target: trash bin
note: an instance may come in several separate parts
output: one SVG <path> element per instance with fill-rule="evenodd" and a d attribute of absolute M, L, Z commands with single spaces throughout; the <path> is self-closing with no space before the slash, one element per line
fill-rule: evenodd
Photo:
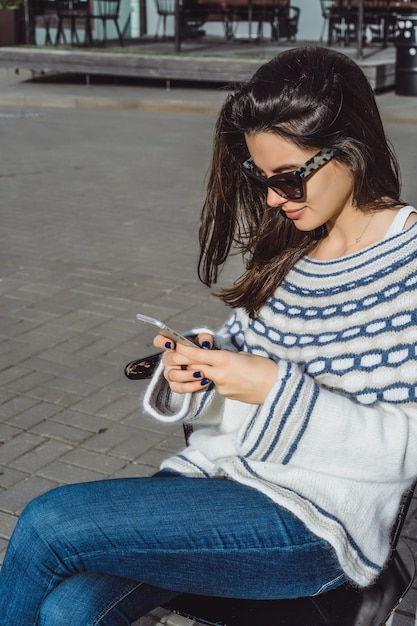
<path fill-rule="evenodd" d="M 396 52 L 396 69 L 395 67 L 396 81 L 395 92 L 399 95 L 406 95 L 417 96 L 417 14 L 397 17 L 397 29 L 395 42 Z"/>

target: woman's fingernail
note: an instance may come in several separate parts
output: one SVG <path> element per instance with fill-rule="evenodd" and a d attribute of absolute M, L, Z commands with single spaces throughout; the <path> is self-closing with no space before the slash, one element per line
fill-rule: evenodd
<path fill-rule="evenodd" d="M 196 378 L 201 378 L 202 375 L 200 371 L 197 371 L 193 373 L 193 377 Z"/>
<path fill-rule="evenodd" d="M 200 386 L 204 386 L 208 384 L 209 382 L 209 380 L 205 378 L 205 379 L 202 380 L 200 384 L 202 385 Z"/>
<path fill-rule="evenodd" d="M 211 347 L 211 345 L 209 341 L 203 341 L 201 345 L 202 348 L 206 349 L 210 349 Z"/>
<path fill-rule="evenodd" d="M 167 349 L 171 349 L 172 347 L 172 343 L 170 341 L 166 341 L 168 342 L 165 342 L 165 348 Z"/>

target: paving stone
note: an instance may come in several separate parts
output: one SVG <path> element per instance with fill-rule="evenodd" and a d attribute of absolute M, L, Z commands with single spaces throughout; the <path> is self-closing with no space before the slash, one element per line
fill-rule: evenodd
<path fill-rule="evenodd" d="M 74 394 L 81 398 L 86 397 L 97 391 L 97 385 L 92 384 L 77 380 L 71 379 L 73 378 L 62 376 L 64 377 L 56 377 L 48 383 L 48 386 L 54 389 L 63 391 Z"/>
<path fill-rule="evenodd" d="M 37 388 L 30 391 L 30 395 L 35 398 L 39 400 L 43 400 L 48 402 L 53 403 L 62 407 L 69 407 L 75 404 L 81 400 L 82 396 L 72 393 L 54 388 L 48 385 L 49 386 L 41 386 Z"/>
<path fill-rule="evenodd" d="M 57 461 L 39 470 L 38 474 L 48 480 L 58 484 L 79 483 L 94 481 L 98 480 L 102 480 L 106 477 L 101 472 L 79 467 L 59 461 Z M 1 494 L 0 496 L 0 509 L 1 507 Z"/>
<path fill-rule="evenodd" d="M 119 470 L 114 474 L 114 478 L 122 478 L 143 477 L 147 477 L 151 476 L 156 473 L 159 469 L 159 464 L 142 464 L 139 462 L 135 461 L 133 462 L 128 462 L 124 467 Z"/>
<path fill-rule="evenodd" d="M 0 537 L 4 539 L 9 539 L 12 533 L 17 522 L 17 516 L 7 513 L 0 511 Z"/>
<path fill-rule="evenodd" d="M 77 330 L 71 329 L 71 333 L 73 333 L 70 338 L 66 341 L 60 344 L 60 349 L 64 352 L 69 352 L 70 354 L 74 354 L 96 343 L 97 339 L 95 336 L 88 333 L 81 333 Z"/>
<path fill-rule="evenodd" d="M 33 329 L 38 327 L 43 322 L 27 319 L 28 320 L 20 319 L 13 318 L 6 321 L 2 319 L 2 333 L 7 335 L 8 337 L 13 338 L 23 335 L 23 336 Z M 21 318 L 21 315 L 19 311 L 19 318 Z"/>
<path fill-rule="evenodd" d="M 27 473 L 14 469 L 10 466 L 0 465 L 0 488 L 7 489 L 23 480 L 27 477 Z"/>
<path fill-rule="evenodd" d="M 34 498 L 51 489 L 58 483 L 54 480 L 50 480 L 38 475 L 27 477 L 4 492 L 0 493 L 0 511 L 17 514 L 21 511 L 25 504 Z"/>
<path fill-rule="evenodd" d="M 181 438 L 183 435 L 183 429 L 182 424 L 173 423 L 171 424 L 163 423 L 155 419 L 151 416 L 145 413 L 142 407 L 141 398 L 139 394 L 139 402 L 138 411 L 133 413 L 121 421 L 121 423 L 137 428 L 139 428 L 161 434 L 161 440 L 167 437 L 170 438 L 176 434 L 178 434 Z"/>
<path fill-rule="evenodd" d="M 15 380 L 10 381 L 5 385 L 7 389 L 14 391 L 18 391 L 21 393 L 26 393 L 35 388 L 45 383 L 51 379 L 50 375 L 43 372 L 27 372 L 19 376 L 13 379 Z"/>
<path fill-rule="evenodd" d="M 38 355 L 43 359 L 48 360 L 54 363 L 62 364 L 68 368 L 75 372 L 76 370 L 85 365 L 82 359 L 75 354 L 72 354 L 63 350 L 60 346 L 54 348 L 51 344 L 50 348 L 43 351 Z"/>
<path fill-rule="evenodd" d="M 62 456 L 61 461 L 75 466 L 99 472 L 110 476 L 126 466 L 126 461 L 107 454 L 96 453 L 81 447 L 77 447 Z"/>
<path fill-rule="evenodd" d="M 168 457 L 166 451 L 152 448 L 141 454 L 135 459 L 134 463 L 147 467 L 150 467 L 158 469 L 163 461 Z"/>
<path fill-rule="evenodd" d="M 51 420 L 46 420 L 34 426 L 31 430 L 31 432 L 36 433 L 44 437 L 67 441 L 73 443 L 82 443 L 91 437 L 91 435 L 88 431 Z"/>
<path fill-rule="evenodd" d="M 53 375 L 54 377 L 49 384 L 56 381 L 58 377 L 67 375 L 71 372 L 71 368 L 67 364 L 63 363 L 59 363 L 48 360 L 37 354 L 26 359 L 24 363 L 25 367 L 29 368 L 29 369 L 43 372 L 49 374 Z M 48 348 L 51 346 L 49 344 Z"/>
<path fill-rule="evenodd" d="M 108 452 L 118 445 L 124 442 L 136 434 L 136 430 L 131 427 L 119 424 L 113 424 L 95 436 L 90 438 L 84 445 L 85 448 L 101 452 Z"/>
<path fill-rule="evenodd" d="M 29 307 L 25 308 L 21 308 L 19 311 L 19 318 L 22 320 L 28 320 L 34 324 L 34 328 L 38 327 L 41 324 L 48 322 L 56 317 L 56 315 L 52 313 L 38 310 L 33 304 Z M 46 270 L 39 270 L 44 274 Z"/>
<path fill-rule="evenodd" d="M 42 437 L 29 433 L 23 432 L 1 446 L 1 459 L 2 465 L 7 465 L 24 454 L 40 445 L 43 441 Z"/>
<path fill-rule="evenodd" d="M 20 429 L 14 427 L 8 424 L 1 424 L 0 422 L 0 445 L 5 444 L 3 443 L 7 441 L 14 438 L 15 437 L 20 433 Z"/>
<path fill-rule="evenodd" d="M 14 460 L 10 462 L 10 466 L 16 469 L 29 474 L 36 474 L 39 470 L 52 462 L 52 461 L 61 457 L 73 449 L 71 446 L 54 440 L 47 440 L 42 443 L 36 448 Z"/>
<path fill-rule="evenodd" d="M 75 411 L 70 409 L 59 412 L 55 417 L 54 415 L 54 421 L 70 426 L 81 429 L 93 434 L 96 434 L 100 432 L 104 432 L 111 426 L 111 422 L 107 422 L 104 418 Z"/>
<path fill-rule="evenodd" d="M 108 364 L 100 361 L 95 371 L 89 370 L 88 375 L 88 383 L 97 387 L 102 387 L 106 388 L 110 385 L 117 381 L 125 383 L 122 367 L 118 368 L 114 367 L 112 364 Z M 80 373 L 76 371 L 77 379 L 80 377 Z M 129 361 L 124 362 L 123 367 Z M 120 387 L 121 391 L 124 391 L 124 388 Z M 129 383 L 128 379 L 125 380 Z"/>
<path fill-rule="evenodd" d="M 48 332 L 45 324 L 43 324 L 30 331 L 16 337 L 14 344 L 14 350 L 12 354 L 14 364 L 15 363 L 21 363 L 26 360 L 41 353 L 45 350 L 61 344 L 66 339 L 61 336 L 55 335 L 55 336 Z M 52 325 L 52 322 L 47 323 Z"/>
<path fill-rule="evenodd" d="M 160 436 L 158 434 L 143 430 L 140 430 L 131 435 L 130 437 L 119 444 L 113 447 L 109 451 L 110 454 L 122 458 L 133 460 L 137 459 L 144 453 L 156 446 L 160 440 Z"/>
<path fill-rule="evenodd" d="M 6 539 L 4 539 L 0 537 L 0 564 L 2 564 L 7 547 L 8 543 L 8 538 Z"/>
<path fill-rule="evenodd" d="M 107 389 L 99 389 L 88 397 L 81 400 L 72 407 L 75 410 L 82 412 L 93 414 L 97 414 L 98 411 L 102 410 L 113 402 L 120 399 L 120 393 L 116 390 L 111 390 Z"/>
<path fill-rule="evenodd" d="M 139 405 L 137 396 L 133 394 L 125 394 L 101 409 L 98 410 L 96 414 L 105 417 L 109 419 L 120 420 L 130 415 L 135 412 L 139 413 Z"/>
<path fill-rule="evenodd" d="M 6 390 L 13 391 L 13 388 L 9 386 L 15 381 L 21 381 L 29 375 L 33 374 L 33 370 L 19 365 L 15 366 L 11 365 L 9 361 L 6 361 L 5 368 L 0 373 L 0 385 Z M 20 386 L 17 390 L 18 393 L 22 393 Z"/>
<path fill-rule="evenodd" d="M 7 395 L 11 398 L 0 405 L 0 418 L 2 421 L 12 417 L 15 417 L 26 410 L 40 403 L 34 398 L 23 395 L 18 395 L 7 391 Z"/>
<path fill-rule="evenodd" d="M 107 364 L 102 362 L 98 360 L 83 362 L 76 367 L 72 368 L 71 376 L 78 380 L 94 384 L 105 387 L 105 385 L 100 385 L 99 381 L 101 376 L 103 372 L 107 372 L 109 368 Z"/>
<path fill-rule="evenodd" d="M 33 398 L 37 403 L 24 411 L 19 412 L 15 417 L 12 416 L 6 420 L 10 424 L 18 428 L 25 430 L 33 429 L 35 426 L 52 417 L 63 409 L 59 406 L 45 401 L 39 402 L 37 398 Z"/>

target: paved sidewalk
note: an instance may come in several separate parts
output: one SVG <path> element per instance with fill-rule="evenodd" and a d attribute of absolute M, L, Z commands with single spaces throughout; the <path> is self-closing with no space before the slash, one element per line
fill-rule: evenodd
<path fill-rule="evenodd" d="M 152 475 L 162 459 L 183 447 L 182 429 L 159 424 L 142 414 L 141 406 L 145 383 L 129 381 L 122 372 L 126 362 L 154 351 L 151 330 L 134 320 L 137 310 L 168 320 L 181 331 L 199 323 L 217 328 L 225 317 L 224 307 L 196 280 L 197 222 L 203 194 L 203 177 L 208 165 L 214 114 L 147 107 L 127 111 L 123 104 L 127 92 L 133 95 L 134 88 L 114 88 L 120 107 L 101 108 L 101 97 L 108 97 L 113 88 L 26 84 L 4 74 L 0 91 L 0 130 L 3 144 L 1 169 L 2 187 L 0 250 L 1 278 L 0 377 L 0 562 L 17 517 L 27 501 L 59 484 L 115 477 Z M 97 110 L 67 106 L 77 93 L 94 91 Z M 25 90 L 27 106 L 4 106 L 6 95 Z M 168 101 L 165 90 L 156 90 L 152 98 Z M 156 622 L 156 616 L 141 620 L 141 626 Z"/>
<path fill-rule="evenodd" d="M 114 477 L 149 475 L 157 469 L 161 459 L 183 447 L 182 429 L 160 425 L 141 413 L 141 401 L 146 383 L 126 380 L 122 367 L 129 361 L 152 351 L 152 332 L 135 321 L 135 313 L 140 310 L 163 319 L 182 330 L 201 323 L 216 328 L 227 314 L 223 305 L 198 282 L 196 274 L 198 212 L 202 202 L 204 174 L 208 166 L 215 115 L 226 94 L 220 88 L 203 89 L 172 85 L 170 90 L 145 85 L 101 84 L 86 85 L 52 81 L 26 82 L 27 76 L 0 71 L 0 130 L 2 138 L 2 187 L 0 247 L 0 561 L 19 513 L 28 500 L 60 484 Z M 405 193 L 411 202 L 417 203 L 416 150 L 417 98 L 400 98 L 391 92 L 378 97 L 383 116 L 403 164 Z M 414 626 L 416 591 L 411 592 L 394 621 L 394 626 Z M 238 275 L 240 263 L 233 260 L 222 279 L 227 282 Z M 139 622 L 140 626 L 156 624 L 164 612 L 159 610 Z M 406 530 L 416 548 L 416 523 L 411 521 Z"/>

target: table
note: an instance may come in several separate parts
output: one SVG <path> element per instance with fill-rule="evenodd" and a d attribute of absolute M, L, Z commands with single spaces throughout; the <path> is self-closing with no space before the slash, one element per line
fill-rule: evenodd
<path fill-rule="evenodd" d="M 362 52 L 363 40 L 362 35 L 364 26 L 368 24 L 380 24 L 382 27 L 382 46 L 386 47 L 389 40 L 390 27 L 394 26 L 398 15 L 406 15 L 417 11 L 417 0 L 334 0 L 333 6 L 330 11 L 329 38 L 329 45 L 332 45 L 332 31 L 335 24 L 341 24 L 344 30 L 344 36 L 342 39 L 342 45 L 347 44 L 349 40 L 349 25 L 354 25 L 357 40 L 358 52 L 358 56 L 362 56 Z"/>
<path fill-rule="evenodd" d="M 279 35 L 278 22 L 280 18 L 286 17 L 290 9 L 290 0 L 176 0 L 175 27 L 175 48 L 178 53 L 181 48 L 181 34 L 185 29 L 185 23 L 195 22 L 201 25 L 206 21 L 219 21 L 225 24 L 226 38 L 233 38 L 233 23 L 239 21 L 248 21 L 248 40 L 258 40 L 261 33 L 253 34 L 253 24 L 255 20 L 260 24 L 268 20 L 272 26 L 274 39 L 278 39 Z"/>
<path fill-rule="evenodd" d="M 248 37 L 250 41 L 253 37 L 252 32 L 253 22 L 256 21 L 260 24 L 264 21 L 270 21 L 273 29 L 273 38 L 279 40 L 279 30 L 278 25 L 279 19 L 286 15 L 290 9 L 290 0 L 224 0 L 226 14 L 231 22 L 242 20 L 248 22 Z M 254 38 L 258 40 L 260 32 Z"/>

